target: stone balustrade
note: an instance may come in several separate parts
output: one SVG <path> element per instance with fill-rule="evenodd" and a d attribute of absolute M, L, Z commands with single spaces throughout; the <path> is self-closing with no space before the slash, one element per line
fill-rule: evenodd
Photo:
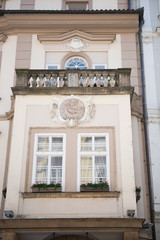
<path fill-rule="evenodd" d="M 37 70 L 17 69 L 16 72 L 17 77 L 16 82 L 16 87 L 40 88 L 52 88 L 75 87 L 84 87 L 82 88 L 91 87 L 102 87 L 109 88 L 130 86 L 130 74 L 131 70 L 130 69 L 126 69 L 120 68 L 122 69 L 112 69 L 100 70 L 94 69 L 80 70 L 76 69 L 58 70 Z"/>

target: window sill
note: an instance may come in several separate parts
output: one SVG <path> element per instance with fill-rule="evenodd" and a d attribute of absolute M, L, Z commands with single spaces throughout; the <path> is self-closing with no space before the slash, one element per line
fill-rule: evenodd
<path fill-rule="evenodd" d="M 60 192 L 62 193 L 57 192 L 53 193 L 49 192 L 38 193 L 28 192 L 22 193 L 22 197 L 25 198 L 118 198 L 120 194 L 120 192 L 116 191 L 110 191 L 108 192 Z"/>

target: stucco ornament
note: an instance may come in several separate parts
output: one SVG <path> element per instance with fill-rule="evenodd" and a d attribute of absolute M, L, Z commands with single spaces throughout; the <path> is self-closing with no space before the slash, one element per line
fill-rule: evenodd
<path fill-rule="evenodd" d="M 87 98 L 71 95 L 71 96 L 60 98 L 54 98 L 52 103 L 50 106 L 50 110 L 52 119 L 55 121 L 57 121 L 69 127 L 75 127 L 79 125 L 79 124 L 90 120 L 94 117 L 95 113 L 95 105 L 92 101 L 92 99 L 91 97 Z"/>
<path fill-rule="evenodd" d="M 69 49 L 74 52 L 80 52 L 83 48 L 87 46 L 87 44 L 81 41 L 78 37 L 74 37 L 69 44 L 65 45 L 68 46 Z"/>

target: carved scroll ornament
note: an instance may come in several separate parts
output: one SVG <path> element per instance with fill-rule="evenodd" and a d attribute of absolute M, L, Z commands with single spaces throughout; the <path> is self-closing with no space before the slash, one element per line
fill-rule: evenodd
<path fill-rule="evenodd" d="M 61 99 L 55 98 L 54 98 L 52 103 L 50 107 L 51 116 L 54 121 L 57 121 L 69 127 L 75 127 L 79 125 L 79 124 L 90 120 L 94 117 L 95 113 L 95 104 L 92 102 L 91 97 L 87 98 L 80 97 L 72 95 L 71 96 L 65 97 Z"/>

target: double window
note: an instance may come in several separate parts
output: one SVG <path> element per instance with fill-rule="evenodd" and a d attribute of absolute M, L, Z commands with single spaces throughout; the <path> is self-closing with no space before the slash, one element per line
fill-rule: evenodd
<path fill-rule="evenodd" d="M 78 149 L 77 153 L 78 167 L 73 171 L 77 171 L 77 190 L 80 190 L 80 183 L 96 183 L 104 181 L 109 181 L 110 177 L 109 156 L 109 133 L 96 133 L 92 134 L 86 133 L 80 133 L 74 147 Z M 61 183 L 62 185 L 62 191 L 64 191 L 65 179 L 65 158 L 67 162 L 66 153 L 66 134 L 36 134 L 35 138 L 34 161 L 33 172 L 33 176 L 32 183 Z M 74 143 L 72 142 L 68 142 L 67 145 L 68 146 Z M 69 154 L 69 158 L 72 156 Z M 78 147 L 76 146 L 78 143 Z"/>
<path fill-rule="evenodd" d="M 64 189 L 64 177 L 65 171 L 64 173 L 65 155 L 65 135 L 63 134 L 56 135 L 58 134 L 47 135 L 37 134 L 35 140 L 34 160 L 33 179 L 33 183 L 46 183 L 48 184 L 53 182 L 54 183 L 61 183 L 62 185 L 62 189 Z"/>

